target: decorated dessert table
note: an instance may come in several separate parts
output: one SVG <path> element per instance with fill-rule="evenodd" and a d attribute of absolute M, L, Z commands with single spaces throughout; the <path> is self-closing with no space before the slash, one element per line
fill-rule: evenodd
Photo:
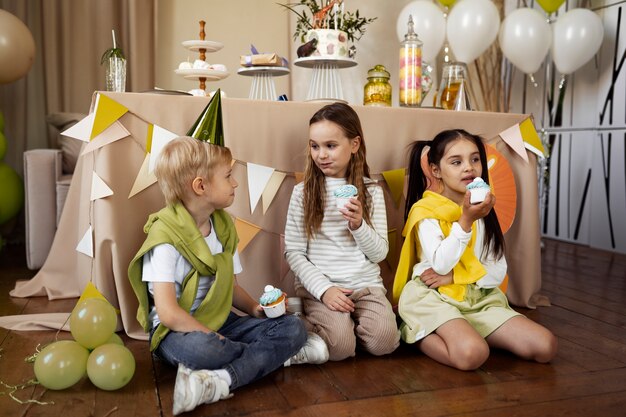
<path fill-rule="evenodd" d="M 42 269 L 29 281 L 19 283 L 10 294 L 15 297 L 47 296 L 51 299 L 78 297 L 90 281 L 120 312 L 119 328 L 134 338 L 147 338 L 136 319 L 137 302 L 127 278 L 127 266 L 144 239 L 142 228 L 149 214 L 162 208 L 164 199 L 150 169 L 152 156 L 164 136 L 185 134 L 206 106 L 210 98 L 172 95 L 98 92 L 94 94 L 91 115 L 76 126 L 73 135 L 82 129 L 90 136 L 79 159 L 51 251 Z M 528 115 L 438 110 L 354 106 L 363 124 L 368 160 L 372 174 L 385 190 L 388 215 L 390 249 L 388 259 L 381 263 L 385 284 L 390 288 L 401 243 L 404 177 L 409 144 L 416 139 L 428 140 L 443 129 L 462 128 L 481 135 L 507 160 L 513 174 L 517 198 L 515 217 L 506 235 L 509 283 L 507 293 L 514 305 L 533 307 L 546 301 L 538 294 L 541 284 L 539 220 L 535 155 L 525 150 L 524 143 L 529 137 L 528 125 L 533 126 Z M 254 297 L 260 295 L 267 283 L 293 294 L 293 277 L 283 257 L 283 234 L 290 195 L 303 170 L 308 137 L 308 120 L 324 103 L 306 102 L 277 102 L 224 98 L 222 102 L 225 142 L 235 157 L 233 173 L 239 184 L 234 203 L 228 210 L 234 218 L 241 240 L 239 247 L 244 271 L 237 279 Z M 66 313 L 0 317 L 0 326 L 22 330 L 61 327 L 67 318 Z"/>

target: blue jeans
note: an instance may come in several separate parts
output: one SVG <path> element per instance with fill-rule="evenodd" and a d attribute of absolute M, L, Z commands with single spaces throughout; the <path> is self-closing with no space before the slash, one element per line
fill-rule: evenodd
<path fill-rule="evenodd" d="M 223 325 L 218 332 L 225 338 L 221 339 L 214 333 L 193 332 L 185 333 L 170 331 L 155 350 L 155 355 L 175 367 L 179 362 L 192 369 L 226 369 L 232 378 L 231 390 L 250 383 L 266 375 L 282 366 L 284 362 L 298 352 L 305 343 L 307 338 L 306 331 L 298 316 L 286 315 L 273 319 L 259 319 L 248 316 L 239 316 L 231 312 Z"/>

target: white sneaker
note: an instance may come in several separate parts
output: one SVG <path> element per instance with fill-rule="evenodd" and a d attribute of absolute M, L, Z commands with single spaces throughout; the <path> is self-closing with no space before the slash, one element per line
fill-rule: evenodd
<path fill-rule="evenodd" d="M 321 364 L 327 362 L 329 358 L 329 354 L 327 346 L 323 339 L 318 335 L 312 332 L 307 332 L 307 340 L 304 346 L 292 357 L 285 362 L 284 366 L 287 366 L 299 364 Z"/>
<path fill-rule="evenodd" d="M 207 404 L 216 402 L 222 399 L 230 398 L 228 383 L 219 377 L 216 372 L 208 370 L 199 370 L 193 371 L 182 364 L 179 364 L 176 379 L 173 398 L 173 414 L 177 415 L 183 412 L 190 411 L 202 404 Z"/>

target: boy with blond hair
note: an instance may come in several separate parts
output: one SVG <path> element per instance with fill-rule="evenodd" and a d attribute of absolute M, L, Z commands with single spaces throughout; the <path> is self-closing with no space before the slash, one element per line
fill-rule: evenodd
<path fill-rule="evenodd" d="M 231 217 L 223 210 L 233 203 L 235 189 L 238 185 L 232 175 L 230 149 L 187 137 L 179 137 L 168 143 L 162 151 L 156 164 L 155 173 L 168 205 L 150 216 L 144 228 L 147 238 L 129 266 L 129 278 L 139 301 L 138 320 L 150 335 L 150 349 L 157 357 L 178 368 L 174 391 L 173 410 L 174 415 L 191 410 L 202 403 L 212 403 L 231 396 L 231 391 L 267 375 L 284 364 L 325 362 L 329 356 L 324 343 L 314 337 L 309 337 L 298 317 L 287 315 L 274 319 L 267 319 L 260 305 L 237 283 L 236 276 L 242 269 L 237 249 L 238 237 Z M 233 306 L 248 315 L 240 316 L 230 311 Z"/>

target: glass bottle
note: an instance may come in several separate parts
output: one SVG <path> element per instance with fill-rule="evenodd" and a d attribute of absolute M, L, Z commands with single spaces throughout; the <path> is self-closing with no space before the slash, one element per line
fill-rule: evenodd
<path fill-rule="evenodd" d="M 390 107 L 392 104 L 392 88 L 389 82 L 390 74 L 383 65 L 377 65 L 368 71 L 368 81 L 364 87 L 364 99 L 363 104 L 366 106 L 381 106 Z"/>
<path fill-rule="evenodd" d="M 451 110 L 455 109 L 455 105 L 457 100 L 457 96 L 461 88 L 461 85 L 465 83 L 466 79 L 465 72 L 465 66 L 460 63 L 451 63 L 444 66 L 442 72 L 442 77 L 439 89 L 439 93 L 437 96 L 437 102 L 436 106 L 447 110 Z"/>
<path fill-rule="evenodd" d="M 117 56 L 110 56 L 105 62 L 105 85 L 106 91 L 117 92 L 125 92 L 126 82 L 126 61 L 123 57 Z"/>
<path fill-rule="evenodd" d="M 421 76 L 422 44 L 414 30 L 414 25 L 412 15 L 409 15 L 408 30 L 403 41 L 401 43 L 400 54 L 399 95 L 399 102 L 400 106 L 409 107 L 418 107 L 421 102 Z"/>

